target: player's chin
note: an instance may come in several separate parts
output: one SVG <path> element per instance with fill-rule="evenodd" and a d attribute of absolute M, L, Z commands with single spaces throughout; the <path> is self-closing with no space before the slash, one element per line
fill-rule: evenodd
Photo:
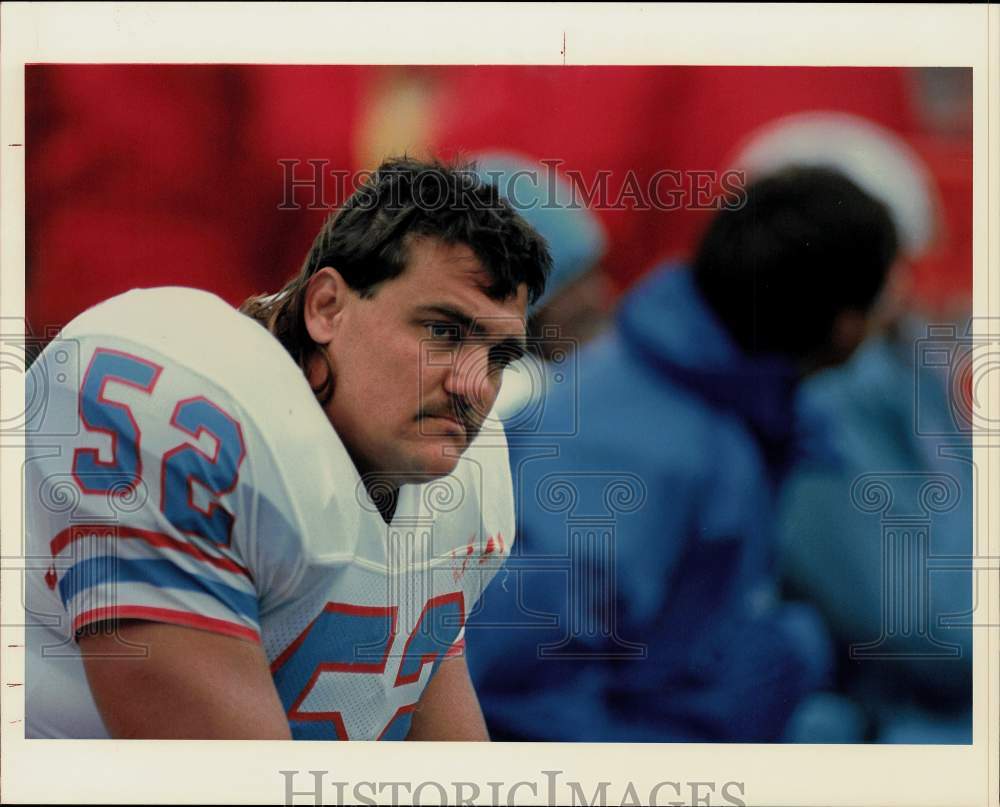
<path fill-rule="evenodd" d="M 416 472 L 426 481 L 448 475 L 454 471 L 461 455 L 466 449 L 466 442 L 464 437 L 442 437 L 434 438 L 424 437 L 421 442 Z"/>

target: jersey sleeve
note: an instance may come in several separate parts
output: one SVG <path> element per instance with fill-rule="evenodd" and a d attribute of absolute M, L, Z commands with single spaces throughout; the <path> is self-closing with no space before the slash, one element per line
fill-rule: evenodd
<path fill-rule="evenodd" d="M 29 441 L 26 487 L 29 541 L 52 559 L 43 581 L 61 605 L 68 635 L 75 636 L 86 626 L 106 620 L 140 619 L 186 626 L 252 641 L 260 641 L 259 604 L 250 544 L 255 508 L 253 453 L 239 406 L 225 392 L 191 369 L 168 361 L 153 349 L 117 340 L 92 337 L 53 342 L 31 370 L 36 386 L 46 390 L 46 409 L 36 419 Z M 54 359 L 64 347 L 79 356 L 79 373 L 55 372 Z"/>

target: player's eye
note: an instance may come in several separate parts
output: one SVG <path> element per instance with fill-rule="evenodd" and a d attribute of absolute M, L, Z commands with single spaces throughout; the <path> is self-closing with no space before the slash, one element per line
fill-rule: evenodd
<path fill-rule="evenodd" d="M 429 322 L 425 324 L 429 335 L 433 340 L 447 342 L 458 341 L 460 334 L 458 326 L 453 323 L 443 322 Z"/>

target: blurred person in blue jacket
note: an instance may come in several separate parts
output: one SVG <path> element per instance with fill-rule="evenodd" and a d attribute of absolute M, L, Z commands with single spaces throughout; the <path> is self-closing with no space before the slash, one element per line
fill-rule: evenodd
<path fill-rule="evenodd" d="M 827 683 L 833 660 L 824 626 L 811 608 L 779 601 L 776 591 L 773 510 L 775 490 L 796 455 L 795 390 L 803 377 L 847 358 L 865 335 L 869 313 L 896 252 L 896 231 L 884 206 L 834 170 L 787 169 L 749 186 L 743 206 L 716 214 L 690 267 L 661 266 L 624 298 L 612 329 L 579 351 L 576 369 L 548 387 L 537 417 L 508 428 L 520 533 L 507 569 L 489 588 L 466 626 L 469 663 L 494 740 L 773 742 L 781 738 L 791 715 L 807 695 Z"/>
<path fill-rule="evenodd" d="M 962 321 L 931 326 L 919 312 L 928 302 L 914 299 L 909 290 L 911 265 L 934 247 L 941 204 L 929 171 L 915 151 L 896 134 L 856 116 L 825 112 L 795 115 L 774 122 L 750 138 L 734 163 L 751 174 L 771 172 L 789 163 L 835 166 L 888 206 L 900 237 L 900 257 L 879 303 L 878 322 L 870 338 L 846 364 L 814 375 L 802 385 L 797 403 L 805 451 L 782 485 L 777 518 L 781 570 L 788 590 L 818 606 L 834 636 L 837 689 L 860 709 L 854 735 L 837 741 L 909 743 L 971 743 L 973 578 L 971 573 L 973 468 L 970 425 L 973 418 L 962 406 L 974 339 Z M 800 717 L 789 733 L 814 741 L 818 712 Z"/>
<path fill-rule="evenodd" d="M 906 315 L 865 344 L 846 366 L 826 371 L 804 384 L 798 404 L 803 431 L 812 445 L 788 477 L 780 498 L 778 526 L 782 570 L 789 589 L 807 598 L 821 610 L 835 638 L 838 688 L 860 706 L 864 720 L 854 741 L 871 740 L 890 743 L 971 743 L 973 578 L 971 573 L 973 468 L 971 440 L 936 369 L 919 364 L 930 348 L 956 356 L 963 352 L 963 329 L 956 326 L 952 339 L 929 336 L 926 322 Z"/>

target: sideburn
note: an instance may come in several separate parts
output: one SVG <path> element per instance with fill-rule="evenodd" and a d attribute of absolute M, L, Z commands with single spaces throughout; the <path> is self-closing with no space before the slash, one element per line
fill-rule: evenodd
<path fill-rule="evenodd" d="M 332 397 L 335 385 L 335 374 L 331 360 L 325 349 L 319 345 L 315 345 L 312 351 L 300 361 L 300 367 L 308 380 L 309 372 L 308 363 L 313 355 L 319 355 L 325 364 L 326 370 L 323 381 L 319 384 L 314 386 L 310 383 L 312 391 L 321 407 L 325 407 Z"/>

